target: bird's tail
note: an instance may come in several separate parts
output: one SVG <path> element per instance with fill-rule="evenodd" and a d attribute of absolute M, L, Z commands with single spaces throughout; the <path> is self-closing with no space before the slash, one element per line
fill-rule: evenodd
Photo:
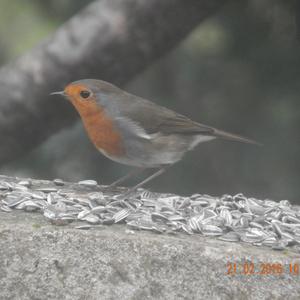
<path fill-rule="evenodd" d="M 245 143 L 257 145 L 262 146 L 262 144 L 250 139 L 234 134 L 223 131 L 216 129 L 215 129 L 213 133 L 215 137 L 221 138 L 225 140 L 235 141 Z"/>

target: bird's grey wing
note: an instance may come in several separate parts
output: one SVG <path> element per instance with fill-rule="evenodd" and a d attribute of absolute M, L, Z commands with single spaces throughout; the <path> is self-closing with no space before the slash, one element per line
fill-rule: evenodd
<path fill-rule="evenodd" d="M 128 100 L 122 101 L 122 115 L 129 119 L 133 122 L 140 126 L 149 134 L 161 133 L 164 134 L 205 134 L 209 135 L 213 134 L 214 128 L 200 124 L 191 120 L 183 115 L 177 113 L 171 110 L 139 97 L 134 96 L 129 94 L 130 96 Z"/>
<path fill-rule="evenodd" d="M 168 134 L 199 135 L 217 137 L 228 140 L 236 141 L 253 144 L 259 144 L 259 143 L 244 137 L 217 129 L 194 121 L 185 116 L 147 100 L 124 92 L 120 105 L 122 106 L 122 115 L 141 127 L 147 134 L 153 134 L 157 133 Z"/>

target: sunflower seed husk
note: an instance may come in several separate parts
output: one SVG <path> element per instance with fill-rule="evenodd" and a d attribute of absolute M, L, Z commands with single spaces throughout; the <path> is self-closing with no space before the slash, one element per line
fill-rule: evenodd
<path fill-rule="evenodd" d="M 35 191 L 39 191 L 45 193 L 57 192 L 57 188 L 53 187 L 41 187 L 43 188 L 39 188 Z"/>
<path fill-rule="evenodd" d="M 183 197 L 171 194 L 160 194 L 140 189 L 125 199 L 120 192 L 104 192 L 94 189 L 98 182 L 91 180 L 83 180 L 74 188 L 61 180 L 54 180 L 49 184 L 45 181 L 40 181 L 37 185 L 34 180 L 23 180 L 17 179 L 11 182 L 0 180 L 0 207 L 1 211 L 9 212 L 15 209 L 26 211 L 35 211 L 40 212 L 55 225 L 66 225 L 73 221 L 79 220 L 84 224 L 77 226 L 80 230 L 100 226 L 97 224 L 111 225 L 117 223 L 124 223 L 130 228 L 136 230 L 146 230 L 158 233 L 176 234 L 178 232 L 185 234 L 199 234 L 207 236 L 214 236 L 221 240 L 229 242 L 244 242 L 259 246 L 267 246 L 280 251 L 290 246 L 294 249 L 300 245 L 300 206 L 293 206 L 287 199 L 277 202 L 268 199 L 262 200 L 240 194 L 215 197 L 209 195 L 195 194 L 189 197 Z"/>
<path fill-rule="evenodd" d="M 126 219 L 129 214 L 130 214 L 130 210 L 128 209 L 122 209 L 122 210 L 117 212 L 117 213 L 114 214 L 112 218 L 114 219 L 115 223 L 118 223 Z"/>
<path fill-rule="evenodd" d="M 18 197 L 12 196 L 12 195 L 7 197 L 1 202 L 4 204 L 11 208 L 12 208 L 22 203 L 23 202 L 24 202 L 31 199 L 30 197 L 26 196 L 22 197 L 21 195 Z"/>
<path fill-rule="evenodd" d="M 167 216 L 163 214 L 154 212 L 151 215 L 151 217 L 152 221 L 165 222 L 169 220 Z"/>
<path fill-rule="evenodd" d="M 75 229 L 86 230 L 88 230 L 92 228 L 92 225 L 79 225 L 81 226 L 76 226 Z"/>
<path fill-rule="evenodd" d="M 87 221 L 89 223 L 94 224 L 98 224 L 100 222 L 100 218 L 96 215 L 92 214 L 89 214 L 87 215 L 80 220 Z"/>
<path fill-rule="evenodd" d="M 11 212 L 14 210 L 6 205 L 2 204 L 0 207 L 1 210 L 5 212 Z"/>
<path fill-rule="evenodd" d="M 209 236 L 218 236 L 223 234 L 223 230 L 219 227 L 214 225 L 203 225 L 201 230 L 204 235 Z"/>
<path fill-rule="evenodd" d="M 54 179 L 53 182 L 55 185 L 60 186 L 64 186 L 65 184 L 63 180 L 61 179 Z"/>
<path fill-rule="evenodd" d="M 79 185 L 88 186 L 92 187 L 97 186 L 97 181 L 93 180 L 83 180 L 78 182 Z"/>
<path fill-rule="evenodd" d="M 21 185 L 26 187 L 30 187 L 31 185 L 31 181 L 29 180 L 22 180 L 20 181 L 16 184 Z"/>

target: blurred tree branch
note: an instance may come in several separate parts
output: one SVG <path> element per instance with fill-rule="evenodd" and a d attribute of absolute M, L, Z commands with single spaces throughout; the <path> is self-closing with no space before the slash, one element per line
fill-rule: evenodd
<path fill-rule="evenodd" d="M 296 23 L 296 29 L 297 39 L 299 43 L 300 41 L 300 2 L 298 1 L 297 0 L 295 7 Z"/>
<path fill-rule="evenodd" d="M 76 119 L 74 111 L 66 102 L 48 96 L 49 92 L 61 90 L 68 82 L 82 78 L 99 78 L 123 85 L 156 59 L 169 51 L 181 40 L 201 21 L 219 9 L 226 0 L 119 0 L 104 0 L 93 2 L 63 25 L 49 38 L 14 62 L 0 68 L 0 135 L 1 139 L 0 156 L 0 165 L 24 155 L 60 129 L 72 123 Z"/>

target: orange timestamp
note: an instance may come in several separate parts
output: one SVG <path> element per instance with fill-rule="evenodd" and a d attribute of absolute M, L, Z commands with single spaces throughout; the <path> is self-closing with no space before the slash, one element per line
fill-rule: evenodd
<path fill-rule="evenodd" d="M 245 262 L 241 263 L 233 262 L 228 262 L 226 265 L 226 275 L 232 276 L 237 275 L 281 275 L 285 274 L 296 275 L 300 275 L 300 263 L 291 263 L 287 264 L 277 263 L 259 263 L 255 264 L 252 262 Z"/>

